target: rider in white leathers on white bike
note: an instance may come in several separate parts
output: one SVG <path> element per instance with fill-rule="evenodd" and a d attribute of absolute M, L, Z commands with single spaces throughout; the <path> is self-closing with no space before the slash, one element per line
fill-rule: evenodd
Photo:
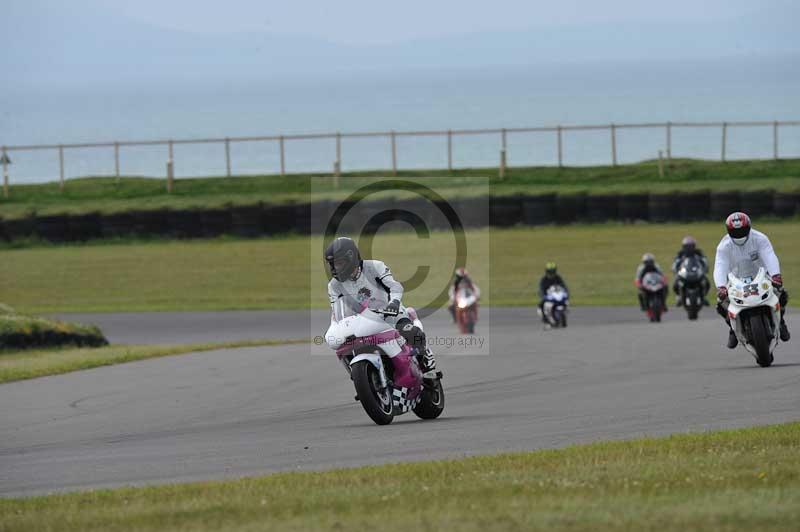
<path fill-rule="evenodd" d="M 714 280 L 718 290 L 717 303 L 717 311 L 725 320 L 730 327 L 730 321 L 728 317 L 726 304 L 728 297 L 727 291 L 728 273 L 733 271 L 734 267 L 744 261 L 752 261 L 755 268 L 763 267 L 771 277 L 773 286 L 778 295 L 781 308 L 781 321 L 779 329 L 780 339 L 787 342 L 790 338 L 790 334 L 784 318 L 785 310 L 788 300 L 788 294 L 784 289 L 779 260 L 768 237 L 763 233 L 752 229 L 750 219 L 745 213 L 735 212 L 726 219 L 726 226 L 728 234 L 724 236 L 717 247 L 714 268 Z M 729 335 L 727 346 L 732 349 L 738 345 L 738 339 L 731 327 Z"/>

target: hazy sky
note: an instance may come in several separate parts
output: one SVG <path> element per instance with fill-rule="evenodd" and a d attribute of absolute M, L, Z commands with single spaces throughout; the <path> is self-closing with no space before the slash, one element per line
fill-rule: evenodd
<path fill-rule="evenodd" d="M 584 25 L 633 21 L 685 22 L 715 20 L 744 16 L 762 9 L 770 0 L 672 0 L 665 2 L 633 0 L 406 0 L 399 2 L 348 0 L 294 0 L 288 1 L 236 0 L 205 2 L 186 0 L 138 0 L 129 2 L 110 2 L 121 14 L 161 27 L 200 32 L 259 31 L 310 35 L 341 43 L 362 44 L 401 42 L 421 38 L 433 38 L 462 33 L 494 31 L 514 31 L 547 26 Z M 90 9 L 91 0 L 72 0 L 73 9 Z"/>
<path fill-rule="evenodd" d="M 384 71 L 395 73 L 416 69 L 476 68 L 549 64 L 706 60 L 725 57 L 797 55 L 800 51 L 795 22 L 800 18 L 800 3 L 793 0 L 676 0 L 661 2 L 638 0 L 410 0 L 395 2 L 348 0 L 229 0 L 225 1 L 169 0 L 2 0 L 0 14 L 0 69 L 20 85 L 38 86 L 115 81 L 121 82 L 175 79 L 186 80 L 281 77 Z"/>

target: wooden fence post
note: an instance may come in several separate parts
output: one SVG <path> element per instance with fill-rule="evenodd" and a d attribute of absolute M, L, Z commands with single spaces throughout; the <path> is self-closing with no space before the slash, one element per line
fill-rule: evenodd
<path fill-rule="evenodd" d="M 6 146 L 2 146 L 2 156 L 3 185 L 4 197 L 7 198 L 9 197 L 9 181 L 8 164 L 9 160 L 7 154 Z"/>
<path fill-rule="evenodd" d="M 779 125 L 778 121 L 773 121 L 773 159 L 777 161 L 779 157 L 778 136 L 778 129 Z"/>
<path fill-rule="evenodd" d="M 64 178 L 64 155 L 63 146 L 59 144 L 59 157 L 60 179 L 60 191 L 63 192 L 65 187 Z"/>
<path fill-rule="evenodd" d="M 226 176 L 231 178 L 231 169 L 230 146 L 230 139 L 226 137 L 224 143 L 225 147 L 226 167 Z"/>
<path fill-rule="evenodd" d="M 396 133 L 392 130 L 390 133 L 391 145 L 392 165 L 392 169 L 393 175 L 397 176 L 397 160 L 396 137 Z"/>
<path fill-rule="evenodd" d="M 501 131 L 501 146 L 500 155 L 499 174 L 499 178 L 502 179 L 505 177 L 507 157 L 507 132 L 504 127 Z"/>
<path fill-rule="evenodd" d="M 173 142 L 171 139 L 168 143 L 168 149 L 167 172 L 167 193 L 172 193 L 174 184 L 174 175 Z"/>
<path fill-rule="evenodd" d="M 616 138 L 616 126 L 612 123 L 610 127 L 611 137 L 611 144 L 612 166 L 617 166 L 617 161 Z"/>
<path fill-rule="evenodd" d="M 447 135 L 447 153 L 448 167 L 448 171 L 452 172 L 453 168 L 452 149 L 452 130 L 448 130 Z"/>
<path fill-rule="evenodd" d="M 119 142 L 115 142 L 114 145 L 115 169 L 116 182 L 119 183 L 120 177 L 120 153 L 119 155 L 120 147 Z"/>
<path fill-rule="evenodd" d="M 337 179 L 341 173 L 341 133 L 337 131 L 336 136 L 336 148 L 335 171 L 335 176 Z M 337 180 L 337 189 L 338 187 L 338 179 Z"/>
<path fill-rule="evenodd" d="M 284 144 L 285 144 L 283 134 L 279 138 L 280 163 L 280 174 L 283 178 L 285 175 L 285 151 Z"/>
<path fill-rule="evenodd" d="M 726 152 L 727 122 L 723 122 L 722 127 L 721 151 L 721 161 L 724 162 L 726 161 Z"/>
<path fill-rule="evenodd" d="M 668 163 L 671 163 L 671 158 L 672 154 L 671 149 L 671 132 L 672 124 L 668 121 L 666 125 L 666 145 L 667 159 Z"/>
<path fill-rule="evenodd" d="M 563 159 L 562 136 L 562 126 L 558 125 L 557 128 L 557 135 L 558 157 L 558 164 L 559 168 L 563 167 Z"/>

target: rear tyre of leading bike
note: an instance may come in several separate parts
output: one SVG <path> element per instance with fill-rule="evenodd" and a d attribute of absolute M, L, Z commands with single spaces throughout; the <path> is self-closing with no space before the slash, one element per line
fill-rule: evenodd
<path fill-rule="evenodd" d="M 414 407 L 413 411 L 419 418 L 428 420 L 435 419 L 440 416 L 444 409 L 445 399 L 442 385 L 440 378 L 434 381 L 426 379 L 420 402 Z"/>
<path fill-rule="evenodd" d="M 766 325 L 766 317 L 762 314 L 754 314 L 749 317 L 751 340 L 753 346 L 756 352 L 756 360 L 759 366 L 764 367 L 769 367 L 772 363 L 774 359 L 772 353 L 770 352 L 771 336 Z"/>
<path fill-rule="evenodd" d="M 388 389 L 381 391 L 380 375 L 374 365 L 366 360 L 362 360 L 351 367 L 353 380 L 359 401 L 369 417 L 378 425 L 389 425 L 393 420 L 393 410 L 391 393 Z"/>
<path fill-rule="evenodd" d="M 663 304 L 660 297 L 658 295 L 654 295 L 650 297 L 649 302 L 650 307 L 649 310 L 650 322 L 660 322 L 663 309 Z"/>

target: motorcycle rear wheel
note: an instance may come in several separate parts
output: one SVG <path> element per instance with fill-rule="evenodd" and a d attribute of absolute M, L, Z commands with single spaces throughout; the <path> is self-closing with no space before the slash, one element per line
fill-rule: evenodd
<path fill-rule="evenodd" d="M 770 337 L 765 322 L 765 317 L 761 314 L 754 314 L 749 317 L 751 337 L 751 341 L 756 353 L 756 360 L 759 366 L 764 367 L 769 367 L 772 363 L 774 359 L 770 349 Z"/>
<path fill-rule="evenodd" d="M 434 419 L 440 416 L 443 411 L 445 402 L 444 392 L 441 383 L 441 379 L 437 379 L 433 382 L 428 380 L 425 387 L 422 392 L 421 400 L 413 410 L 416 415 L 422 419 Z"/>
<path fill-rule="evenodd" d="M 649 314 L 651 322 L 660 322 L 663 308 L 663 304 L 660 297 L 657 295 L 652 295 L 649 300 L 650 311 Z"/>
<path fill-rule="evenodd" d="M 356 363 L 352 367 L 352 376 L 359 401 L 367 414 L 377 425 L 389 425 L 393 420 L 393 408 L 392 404 L 391 393 L 387 391 L 388 401 L 388 406 L 380 399 L 379 394 L 380 381 L 378 370 L 369 362 L 364 360 Z"/>

